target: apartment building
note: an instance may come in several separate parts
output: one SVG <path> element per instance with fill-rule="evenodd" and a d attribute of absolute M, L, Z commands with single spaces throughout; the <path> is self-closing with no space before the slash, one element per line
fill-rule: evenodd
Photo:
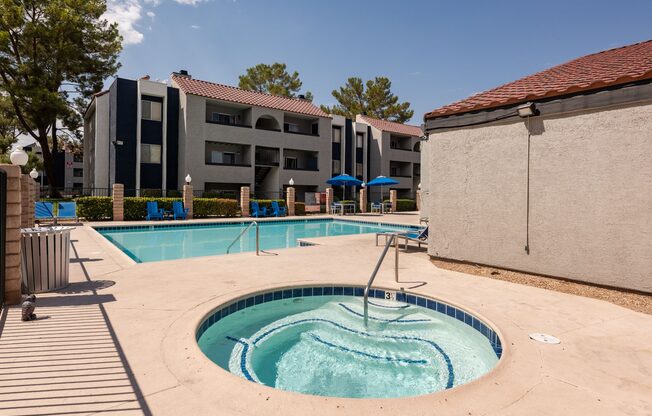
<path fill-rule="evenodd" d="M 53 163 L 56 176 L 58 181 L 57 186 L 64 194 L 74 193 L 81 190 L 84 180 L 84 175 L 82 155 L 74 153 L 68 150 L 63 150 L 53 153 Z M 42 149 L 38 143 L 34 142 L 22 148 L 27 152 L 33 152 L 42 159 Z M 38 180 L 40 186 L 47 186 L 49 182 L 47 174 L 44 170 L 40 170 Z"/>
<path fill-rule="evenodd" d="M 169 85 L 144 77 L 138 80 L 117 78 L 109 89 L 95 96 L 85 114 L 84 187 L 109 188 L 114 183 L 124 183 L 127 194 L 144 189 L 180 190 L 189 174 L 195 190 L 212 193 L 238 193 L 241 186 L 250 186 L 252 194 L 262 198 L 279 198 L 292 179 L 299 201 L 303 200 L 305 193 L 325 191 L 329 177 L 346 173 L 366 182 L 379 175 L 396 177 L 401 183 L 395 188 L 406 196 L 414 192 L 419 181 L 419 157 L 418 148 L 420 128 L 360 116 L 355 120 L 328 114 L 306 99 L 274 96 L 193 78 L 186 70 L 172 74 Z"/>

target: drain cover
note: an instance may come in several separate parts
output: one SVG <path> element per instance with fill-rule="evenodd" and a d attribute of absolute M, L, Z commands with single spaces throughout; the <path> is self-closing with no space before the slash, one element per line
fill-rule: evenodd
<path fill-rule="evenodd" d="M 548 344 L 559 344 L 560 340 L 554 336 L 542 333 L 532 333 L 528 335 L 531 339 L 536 341 Z"/>

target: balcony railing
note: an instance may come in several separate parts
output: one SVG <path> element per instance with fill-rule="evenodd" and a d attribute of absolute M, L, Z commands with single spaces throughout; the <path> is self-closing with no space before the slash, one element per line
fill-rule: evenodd
<path fill-rule="evenodd" d="M 218 121 L 206 118 L 206 123 L 222 125 L 225 125 L 235 127 L 248 128 L 252 128 L 252 126 L 250 125 L 233 122 Z"/>
<path fill-rule="evenodd" d="M 223 166 L 245 167 L 251 167 L 251 164 L 245 163 L 227 163 L 207 162 L 206 165 Z"/>
<path fill-rule="evenodd" d="M 279 166 L 279 150 L 267 150 L 257 149 L 255 155 L 255 165 Z"/>

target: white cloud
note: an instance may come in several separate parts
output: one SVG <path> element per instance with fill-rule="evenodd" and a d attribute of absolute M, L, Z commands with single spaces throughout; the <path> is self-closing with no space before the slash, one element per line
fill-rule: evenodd
<path fill-rule="evenodd" d="M 136 44 L 141 43 L 144 37 L 142 33 L 137 30 L 135 26 L 142 16 L 142 8 L 137 0 L 109 0 L 107 6 L 107 10 L 104 15 L 104 18 L 111 22 L 117 22 L 120 34 L 123 36 L 125 44 Z"/>
<path fill-rule="evenodd" d="M 185 5 L 191 5 L 195 6 L 200 3 L 206 0 L 173 0 L 177 3 Z"/>
<path fill-rule="evenodd" d="M 198 25 L 191 25 L 191 28 L 195 30 L 201 29 L 200 28 L 200 26 Z"/>
<path fill-rule="evenodd" d="M 158 6 L 160 4 L 161 0 L 144 0 L 145 3 L 148 4 L 155 6 Z"/>
<path fill-rule="evenodd" d="M 145 14 L 148 14 L 146 15 L 152 19 L 155 19 L 153 18 L 157 15 L 154 12 L 150 11 L 149 11 Z"/>

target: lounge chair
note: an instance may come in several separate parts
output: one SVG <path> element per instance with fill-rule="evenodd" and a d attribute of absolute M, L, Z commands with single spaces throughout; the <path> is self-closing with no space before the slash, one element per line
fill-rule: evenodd
<path fill-rule="evenodd" d="M 78 217 L 76 213 L 76 204 L 73 200 L 73 202 L 58 202 L 58 210 L 56 220 L 73 220 L 76 222 L 78 221 Z"/>
<path fill-rule="evenodd" d="M 175 220 L 178 219 L 186 220 L 189 210 L 188 208 L 184 208 L 183 203 L 180 201 L 176 201 L 172 202 L 173 213 L 173 217 Z"/>
<path fill-rule="evenodd" d="M 266 206 L 261 208 L 258 203 L 259 202 L 253 201 L 251 203 L 251 216 L 254 217 L 258 218 L 265 217 L 267 214 L 267 210 Z"/>
<path fill-rule="evenodd" d="M 405 241 L 405 249 L 407 252 L 408 246 L 408 241 L 413 241 L 418 243 L 418 247 L 421 247 L 421 244 L 427 244 L 428 234 L 429 227 L 425 227 L 418 232 L 410 232 L 399 234 L 399 240 L 404 237 Z"/>
<path fill-rule="evenodd" d="M 35 202 L 35 219 L 39 221 L 48 220 L 55 220 L 54 213 L 54 208 L 52 202 Z"/>
<path fill-rule="evenodd" d="M 370 212 L 372 213 L 376 213 L 381 214 L 382 212 L 382 207 L 381 203 L 373 203 L 372 201 L 370 208 Z"/>
<path fill-rule="evenodd" d="M 164 218 L 164 210 L 158 208 L 158 203 L 155 201 L 148 201 L 147 204 L 147 213 L 146 220 L 150 221 L 151 220 L 163 220 Z"/>
<path fill-rule="evenodd" d="M 278 217 L 287 215 L 287 208 L 284 206 L 281 207 L 277 201 L 272 201 L 271 203 L 271 207 L 272 211 L 271 215 Z"/>

